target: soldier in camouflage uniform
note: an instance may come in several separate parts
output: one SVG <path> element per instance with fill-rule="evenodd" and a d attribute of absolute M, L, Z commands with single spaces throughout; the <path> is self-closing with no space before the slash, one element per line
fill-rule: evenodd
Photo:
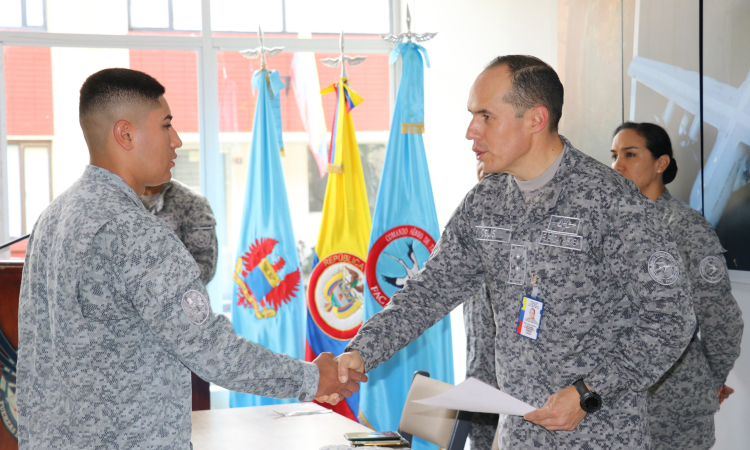
<path fill-rule="evenodd" d="M 393 297 L 388 305 L 364 324 L 339 361 L 339 375 L 345 377 L 349 368 L 366 372 L 385 361 L 452 310 L 485 282 L 490 292 L 496 328 L 495 367 L 498 386 L 503 391 L 540 409 L 523 416 L 501 416 L 498 431 L 501 449 L 615 449 L 650 448 L 645 393 L 681 355 L 696 325 L 685 269 L 675 245 L 653 205 L 633 183 L 572 147 L 569 142 L 556 133 L 562 109 L 562 87 L 553 68 L 531 56 L 498 57 L 474 82 L 467 106 L 473 117 L 466 135 L 489 175 L 470 191 L 452 216 L 424 269 Z M 573 384 L 581 379 L 602 398 L 602 409 L 588 414 L 580 407 L 580 397 Z M 522 311 L 536 304 L 539 327 L 518 327 Z M 336 402 L 334 394 L 321 399 Z"/>
<path fill-rule="evenodd" d="M 741 310 L 732 295 L 722 248 L 712 227 L 699 213 L 671 195 L 665 186 L 675 178 L 677 170 L 668 133 L 657 125 L 646 123 L 625 123 L 616 129 L 612 149 L 612 167 L 626 177 L 634 181 L 646 196 L 653 200 L 665 224 L 674 238 L 686 267 L 686 274 L 691 283 L 693 301 L 697 322 L 690 344 L 680 358 L 655 385 L 649 389 L 648 407 L 651 438 L 654 449 L 709 449 L 715 441 L 714 416 L 722 397 L 733 391 L 723 384 L 739 355 L 743 328 Z"/>
<path fill-rule="evenodd" d="M 51 203 L 35 225 L 29 241 L 23 273 L 19 307 L 18 398 L 19 448 L 92 449 L 96 448 L 183 449 L 190 448 L 191 424 L 190 370 L 226 388 L 260 395 L 310 400 L 317 394 L 351 395 L 356 386 L 339 384 L 335 364 L 332 354 L 308 364 L 271 351 L 236 336 L 227 318 L 211 313 L 197 264 L 170 227 L 146 211 L 138 196 L 146 186 L 165 183 L 181 142 L 171 125 L 171 114 L 161 85 L 148 75 L 127 69 L 107 69 L 90 76 L 81 89 L 80 117 L 92 163 L 76 183 Z"/>
<path fill-rule="evenodd" d="M 201 274 L 200 278 L 205 286 L 211 281 L 215 275 L 218 252 L 218 243 L 215 231 L 216 221 L 210 206 L 206 198 L 178 180 L 173 179 L 161 186 L 147 187 L 144 194 L 140 198 L 147 210 L 166 222 L 172 229 L 193 257 L 200 268 Z"/>

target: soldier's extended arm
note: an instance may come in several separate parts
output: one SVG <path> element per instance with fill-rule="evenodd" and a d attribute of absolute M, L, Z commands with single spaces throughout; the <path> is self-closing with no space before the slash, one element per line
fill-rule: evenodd
<path fill-rule="evenodd" d="M 475 292 L 481 285 L 483 270 L 476 244 L 470 236 L 469 223 L 464 219 L 466 207 L 473 195 L 469 194 L 453 215 L 422 271 L 414 278 L 408 281 L 403 289 L 395 293 L 388 305 L 365 323 L 347 348 L 357 350 L 365 361 L 365 372 L 388 360 L 399 350 L 417 338 L 428 328 L 440 320 L 459 304 L 467 299 L 467 293 Z"/>

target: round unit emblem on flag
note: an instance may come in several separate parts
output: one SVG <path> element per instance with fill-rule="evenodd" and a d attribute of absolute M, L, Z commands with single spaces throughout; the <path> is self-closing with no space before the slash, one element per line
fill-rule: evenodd
<path fill-rule="evenodd" d="M 435 240 L 424 230 L 416 226 L 402 225 L 391 229 L 381 235 L 373 245 L 368 256 L 367 273 L 367 279 L 368 287 L 375 300 L 383 307 L 389 302 L 393 294 L 404 286 L 407 280 L 417 275 L 429 257 L 435 245 Z"/>
<path fill-rule="evenodd" d="M 317 264 L 311 275 L 308 290 L 308 305 L 311 316 L 320 329 L 333 338 L 341 340 L 348 340 L 354 337 L 362 324 L 363 316 L 362 308 L 364 300 L 365 262 L 357 256 L 347 253 L 336 253 L 325 258 Z"/>

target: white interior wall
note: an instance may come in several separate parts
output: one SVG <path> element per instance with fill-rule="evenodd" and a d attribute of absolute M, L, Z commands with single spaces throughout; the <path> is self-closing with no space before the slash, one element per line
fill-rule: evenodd
<path fill-rule="evenodd" d="M 464 138 L 470 118 L 466 105 L 470 88 L 474 80 L 488 62 L 495 57 L 506 54 L 528 54 L 539 57 L 556 69 L 557 63 L 557 0 L 529 0 L 522 2 L 511 0 L 469 0 L 458 3 L 450 0 L 413 0 L 408 2 L 411 10 L 413 31 L 421 33 L 438 31 L 436 38 L 424 44 L 428 51 L 431 67 L 425 71 L 425 130 L 424 138 L 439 222 L 442 228 L 465 195 L 476 183 L 476 162 L 471 143 Z M 451 314 L 456 383 L 465 379 L 466 343 L 461 306 Z"/>

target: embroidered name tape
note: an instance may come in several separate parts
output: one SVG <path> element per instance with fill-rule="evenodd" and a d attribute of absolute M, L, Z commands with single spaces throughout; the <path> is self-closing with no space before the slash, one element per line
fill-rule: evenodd
<path fill-rule="evenodd" d="M 507 243 L 510 242 L 511 234 L 511 229 L 509 228 L 496 227 L 476 226 L 475 229 L 475 236 L 476 240 L 483 241 L 491 241 Z"/>
<path fill-rule="evenodd" d="M 675 258 L 667 252 L 656 251 L 649 259 L 648 264 L 648 270 L 651 277 L 658 283 L 664 285 L 670 285 L 675 283 L 679 277 L 679 270 Z"/>
<path fill-rule="evenodd" d="M 581 236 L 558 233 L 548 231 L 544 231 L 542 234 L 538 243 L 544 245 L 582 251 L 583 239 Z"/>
<path fill-rule="evenodd" d="M 703 259 L 700 264 L 700 273 L 703 279 L 710 283 L 717 283 L 723 279 L 725 271 L 724 269 L 725 263 L 719 257 L 711 255 L 704 258 Z"/>

